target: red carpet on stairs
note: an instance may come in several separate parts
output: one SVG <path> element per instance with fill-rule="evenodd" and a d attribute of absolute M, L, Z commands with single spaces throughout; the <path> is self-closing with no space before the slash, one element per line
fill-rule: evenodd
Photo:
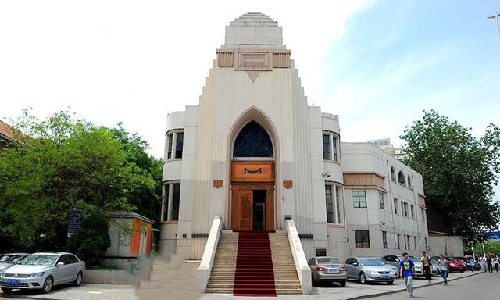
<path fill-rule="evenodd" d="M 244 231 L 239 233 L 238 246 L 238 252 L 235 275 L 233 292 L 235 296 L 277 297 L 276 293 L 272 257 L 268 232 L 264 231 Z"/>

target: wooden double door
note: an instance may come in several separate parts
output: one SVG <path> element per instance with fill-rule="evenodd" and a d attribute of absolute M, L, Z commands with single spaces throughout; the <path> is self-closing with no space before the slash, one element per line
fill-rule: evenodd
<path fill-rule="evenodd" d="M 253 230 L 264 230 L 271 231 L 275 230 L 274 225 L 274 183 L 256 183 L 252 184 L 246 183 L 234 183 L 231 188 L 232 195 L 231 212 L 231 229 L 236 231 Z"/>

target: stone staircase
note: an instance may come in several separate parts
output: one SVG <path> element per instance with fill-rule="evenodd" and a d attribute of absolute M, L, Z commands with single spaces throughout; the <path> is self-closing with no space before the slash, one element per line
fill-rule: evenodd
<path fill-rule="evenodd" d="M 229 294 L 233 294 L 235 273 L 238 250 L 238 240 L 239 234 L 228 231 L 222 231 L 212 271 L 206 291 L 206 293 Z M 279 295 L 302 295 L 302 289 L 298 278 L 286 233 L 277 232 L 269 234 L 270 243 L 272 255 L 276 293 Z"/>
<path fill-rule="evenodd" d="M 201 298 L 202 294 L 200 293 L 197 278 L 197 269 L 200 263 L 199 261 L 186 261 L 182 255 L 172 254 L 164 258 L 159 258 L 154 260 L 152 266 L 151 276 L 150 280 L 142 280 L 137 282 L 135 292 L 137 297 L 142 300 L 161 300 L 168 299 L 191 300 L 197 300 Z"/>

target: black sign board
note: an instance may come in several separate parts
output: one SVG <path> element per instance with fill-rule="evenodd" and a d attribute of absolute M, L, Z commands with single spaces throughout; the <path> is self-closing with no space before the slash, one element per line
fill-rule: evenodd
<path fill-rule="evenodd" d="M 76 207 L 74 208 L 73 208 L 70 214 L 69 223 L 67 232 L 67 236 L 68 238 L 76 232 L 81 226 L 83 222 L 83 216 L 84 208 L 82 207 Z"/>

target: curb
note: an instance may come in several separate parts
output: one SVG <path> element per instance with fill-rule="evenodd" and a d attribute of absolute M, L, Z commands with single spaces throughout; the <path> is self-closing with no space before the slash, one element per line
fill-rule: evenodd
<path fill-rule="evenodd" d="M 346 300 L 350 300 L 367 299 L 374 298 L 387 295 L 390 295 L 406 291 L 406 288 L 401 288 L 396 290 L 377 293 L 378 294 L 364 295 L 347 298 L 343 299 Z M 448 281 L 452 281 L 459 280 L 480 274 L 482 273 L 478 271 L 458 278 L 449 279 Z M 431 283 L 424 284 L 417 287 L 414 287 L 414 290 L 431 286 L 441 284 L 443 283 L 440 280 L 439 282 Z"/>

